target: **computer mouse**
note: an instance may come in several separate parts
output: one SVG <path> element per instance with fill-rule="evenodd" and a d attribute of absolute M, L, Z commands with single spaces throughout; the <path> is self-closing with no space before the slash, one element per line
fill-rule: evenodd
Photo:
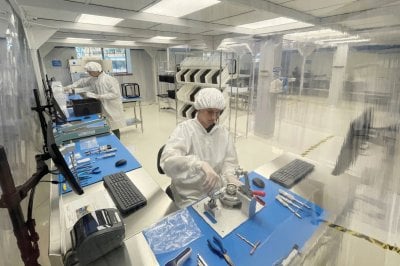
<path fill-rule="evenodd" d="M 253 185 L 254 185 L 259 188 L 263 188 L 265 187 L 265 183 L 261 178 L 255 177 L 257 178 L 253 178 L 252 181 Z"/>
<path fill-rule="evenodd" d="M 121 159 L 115 162 L 115 166 L 118 167 L 125 165 L 127 162 L 125 159 Z"/>

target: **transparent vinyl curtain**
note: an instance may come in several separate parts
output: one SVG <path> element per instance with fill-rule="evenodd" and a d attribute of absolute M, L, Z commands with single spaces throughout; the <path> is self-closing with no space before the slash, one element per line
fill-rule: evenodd
<path fill-rule="evenodd" d="M 275 97 L 274 116 L 267 116 L 267 123 L 274 123 L 275 127 L 269 136 L 263 136 L 273 146 L 284 152 L 291 152 L 313 160 L 323 167 L 329 168 L 332 174 L 315 187 L 318 193 L 309 197 L 318 197 L 326 204 L 330 202 L 338 207 L 335 219 L 329 221 L 322 237 L 309 242 L 303 256 L 298 257 L 293 265 L 358 265 L 363 261 L 368 260 L 367 265 L 396 265 L 400 235 L 400 179 L 400 75 L 400 52 L 398 45 L 343 45 L 328 47 L 309 46 L 304 50 L 304 43 L 292 43 L 288 45 L 283 45 L 280 78 L 282 82 L 282 91 L 276 93 L 269 91 L 266 97 Z M 264 88 L 258 87 L 254 98 L 258 99 L 256 110 L 261 103 L 259 93 Z M 332 182 L 339 193 L 334 192 L 328 184 Z M 263 60 L 262 52 L 259 60 Z"/>
<path fill-rule="evenodd" d="M 37 115 L 30 110 L 34 103 L 32 90 L 38 86 L 33 71 L 31 54 L 29 49 L 21 21 L 7 0 L 0 0 L 1 13 L 0 26 L 0 145 L 4 146 L 15 184 L 20 185 L 36 171 L 35 154 L 40 153 L 43 141 L 39 129 Z M 0 265 L 17 265 L 20 263 L 19 254 L 8 213 L 6 209 L 0 209 Z M 26 210 L 26 201 L 22 209 Z"/>

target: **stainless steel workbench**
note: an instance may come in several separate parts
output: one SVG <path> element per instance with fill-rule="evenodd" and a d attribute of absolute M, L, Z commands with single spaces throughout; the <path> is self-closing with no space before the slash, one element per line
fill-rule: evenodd
<path fill-rule="evenodd" d="M 255 172 L 267 178 L 275 171 L 295 159 L 299 159 L 310 162 L 315 165 L 314 170 L 292 188 L 291 191 L 311 201 L 325 209 L 327 213 L 325 220 L 326 222 L 322 222 L 320 227 L 308 241 L 301 251 L 301 256 L 297 256 L 289 265 L 325 265 L 329 262 L 332 265 L 340 265 L 333 262 L 338 261 L 339 251 L 345 240 L 344 239 L 344 233 L 332 228 L 327 225 L 332 223 L 347 227 L 349 226 L 346 216 L 347 216 L 352 207 L 354 191 L 359 182 L 358 178 L 345 173 L 338 176 L 331 175 L 332 169 L 313 161 L 295 154 L 286 153 L 273 160 L 255 169 Z"/>
<path fill-rule="evenodd" d="M 123 246 L 111 252 L 106 256 L 95 263 L 102 265 L 108 265 L 111 261 L 117 265 L 152 265 L 156 264 L 155 258 L 151 251 L 148 247 L 141 233 L 141 231 L 177 209 L 174 204 L 159 186 L 143 168 L 140 168 L 127 173 L 128 176 L 139 189 L 147 199 L 147 205 L 143 208 L 135 212 L 124 218 L 126 233 L 125 241 Z M 62 265 L 63 251 L 61 242 L 65 239 L 68 247 L 69 235 L 68 231 L 63 233 L 62 220 L 60 210 L 64 210 L 62 206 L 78 199 L 83 196 L 88 197 L 105 193 L 108 193 L 103 186 L 103 181 L 84 188 L 84 193 L 81 197 L 71 192 L 59 197 L 58 186 L 51 186 L 50 193 L 50 215 L 49 258 L 52 265 Z"/>

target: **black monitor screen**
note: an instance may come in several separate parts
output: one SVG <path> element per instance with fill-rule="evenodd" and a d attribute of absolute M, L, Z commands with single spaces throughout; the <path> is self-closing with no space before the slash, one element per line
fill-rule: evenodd
<path fill-rule="evenodd" d="M 55 140 L 53 132 L 52 121 L 49 121 L 47 125 L 47 148 L 52 160 L 59 171 L 64 177 L 66 182 L 68 182 L 69 185 L 74 192 L 80 195 L 83 194 L 83 191 L 76 179 L 74 175 L 72 173 L 64 159 L 64 158 L 57 145 L 55 142 Z"/>
<path fill-rule="evenodd" d="M 51 99 L 51 102 L 55 111 L 56 119 L 57 123 L 60 120 L 65 123 L 66 121 L 67 123 L 67 118 L 64 112 L 59 105 L 57 101 L 53 96 Z"/>
<path fill-rule="evenodd" d="M 333 175 L 340 175 L 350 167 L 356 160 L 360 152 L 361 145 L 368 141 L 368 140 L 372 126 L 373 114 L 373 108 L 368 108 L 358 117 L 351 122 L 345 139 L 340 151 L 335 167 L 332 172 Z"/>

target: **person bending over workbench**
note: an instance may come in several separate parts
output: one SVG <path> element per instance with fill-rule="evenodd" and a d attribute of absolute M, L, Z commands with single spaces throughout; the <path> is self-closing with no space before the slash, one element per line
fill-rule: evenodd
<path fill-rule="evenodd" d="M 166 144 L 160 160 L 160 166 L 171 179 L 171 189 L 176 205 L 181 208 L 185 207 L 209 195 L 218 190 L 228 183 L 233 183 L 238 185 L 242 185 L 235 175 L 235 169 L 238 168 L 238 162 L 236 150 L 233 142 L 233 138 L 227 129 L 221 125 L 217 124 L 220 115 L 225 107 L 225 100 L 223 95 L 217 88 L 204 88 L 196 95 L 194 106 L 197 111 L 196 117 L 178 124 Z"/>
<path fill-rule="evenodd" d="M 85 66 L 85 70 L 89 73 L 90 77 L 80 79 L 69 86 L 64 87 L 64 92 L 70 92 L 72 89 L 77 88 L 74 92 L 86 92 L 86 97 L 98 99 L 102 102 L 102 113 L 106 118 L 109 125 L 115 135 L 120 139 L 120 133 L 119 129 L 126 126 L 123 110 L 123 107 L 121 97 L 121 92 L 118 80 L 103 72 L 100 64 L 95 62 L 88 62 Z"/>

